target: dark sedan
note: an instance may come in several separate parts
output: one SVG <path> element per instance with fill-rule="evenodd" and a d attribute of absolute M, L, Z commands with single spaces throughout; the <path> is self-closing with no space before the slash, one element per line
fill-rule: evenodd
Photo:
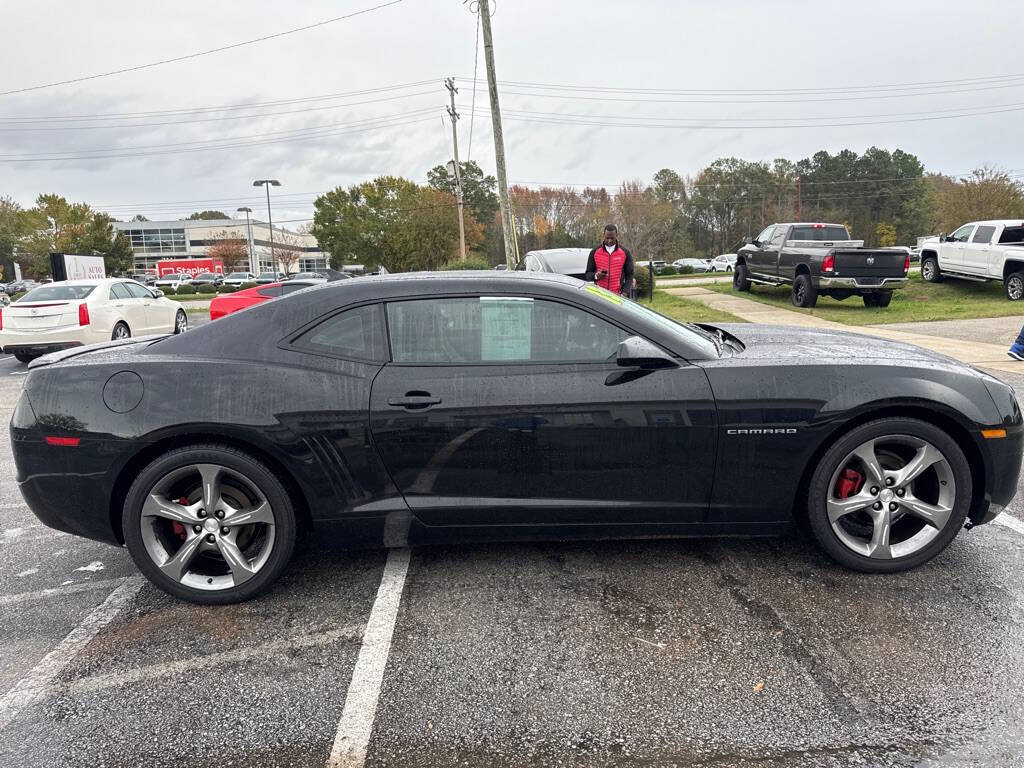
<path fill-rule="evenodd" d="M 127 547 L 141 571 L 159 587 L 185 600 L 219 604 L 250 598 L 276 581 L 291 557 L 298 528 L 315 528 L 319 537 L 390 546 L 452 540 L 784 534 L 802 522 L 836 561 L 864 572 L 894 572 L 918 566 L 940 553 L 964 526 L 990 522 L 1015 494 L 1024 434 L 1021 412 L 1010 388 L 984 373 L 923 349 L 844 333 L 752 326 L 683 325 L 589 284 L 555 274 L 477 272 L 381 276 L 328 283 L 253 307 L 179 336 L 140 339 L 55 353 L 32 363 L 10 425 L 18 482 L 29 507 L 49 527 Z"/>

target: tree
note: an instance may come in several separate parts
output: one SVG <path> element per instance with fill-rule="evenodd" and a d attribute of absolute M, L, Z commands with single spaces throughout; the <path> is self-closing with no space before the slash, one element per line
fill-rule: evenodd
<path fill-rule="evenodd" d="M 490 175 L 485 175 L 475 161 L 460 162 L 460 171 L 465 207 L 482 227 L 483 235 L 483 244 L 487 257 L 493 264 L 504 263 L 504 245 L 499 214 L 499 204 L 496 192 L 496 179 Z M 428 184 L 431 188 L 456 196 L 456 185 L 454 175 L 450 174 L 446 165 L 439 165 L 427 172 Z"/>
<path fill-rule="evenodd" d="M 148 218 L 141 214 L 137 214 L 131 218 L 129 222 L 146 222 L 150 221 Z"/>
<path fill-rule="evenodd" d="M 336 263 L 357 262 L 382 266 L 393 272 L 436 268 L 458 252 L 458 224 L 454 197 L 449 192 L 423 187 L 400 177 L 384 176 L 347 189 L 339 187 L 318 197 L 314 203 L 314 217 L 312 231 L 322 248 L 326 249 Z M 466 247 L 472 249 L 483 240 L 482 228 L 468 210 L 466 216 Z"/>
<path fill-rule="evenodd" d="M 999 169 L 988 167 L 974 169 L 970 177 L 957 180 L 947 176 L 935 174 L 928 176 L 926 182 L 931 209 L 930 226 L 926 232 L 950 232 L 966 222 L 979 220 L 1021 217 L 1024 212 L 1024 185 Z"/>
<path fill-rule="evenodd" d="M 220 259 L 227 269 L 231 270 L 240 269 L 247 272 L 249 266 L 249 253 L 246 239 L 240 236 L 235 231 L 221 230 L 214 235 L 214 244 L 208 248 L 205 254 L 207 258 Z"/>
<path fill-rule="evenodd" d="M 275 247 L 275 252 L 276 262 L 285 274 L 292 274 L 296 269 L 302 257 L 301 244 L 299 238 L 284 232 L 281 232 L 277 235 L 276 240 L 280 247 Z"/>
<path fill-rule="evenodd" d="M 206 210 L 198 212 L 194 212 L 187 217 L 187 220 L 225 220 L 231 218 L 226 214 L 217 210 Z"/>
<path fill-rule="evenodd" d="M 615 221 L 619 234 L 619 238 L 631 251 L 636 260 L 657 260 L 664 257 L 673 234 L 673 224 L 678 211 L 674 204 L 660 199 L 655 188 L 646 186 L 637 179 L 623 184 L 614 200 Z"/>

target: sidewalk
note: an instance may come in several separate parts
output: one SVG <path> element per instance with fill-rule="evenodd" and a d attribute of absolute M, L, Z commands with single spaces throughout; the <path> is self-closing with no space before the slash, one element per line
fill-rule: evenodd
<path fill-rule="evenodd" d="M 696 286 L 665 288 L 667 293 L 702 302 L 710 307 L 727 312 L 754 323 L 828 329 L 862 334 L 916 345 L 954 358 L 976 366 L 1017 374 L 1024 372 L 1024 364 L 1011 360 L 1006 353 L 1007 345 L 947 338 L 887 328 L 883 326 L 852 326 L 822 319 L 808 314 L 791 311 L 764 304 L 732 294 L 722 294 Z"/>

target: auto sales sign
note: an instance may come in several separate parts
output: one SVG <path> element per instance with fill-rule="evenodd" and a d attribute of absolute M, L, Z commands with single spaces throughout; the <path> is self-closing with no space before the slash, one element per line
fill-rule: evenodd
<path fill-rule="evenodd" d="M 102 279 L 106 277 L 104 260 L 103 256 L 89 256 L 74 254 L 50 253 L 52 277 L 55 281 L 93 279 Z"/>

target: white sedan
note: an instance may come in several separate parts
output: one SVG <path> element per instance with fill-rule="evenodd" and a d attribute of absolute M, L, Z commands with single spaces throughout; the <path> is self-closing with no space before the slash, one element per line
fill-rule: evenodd
<path fill-rule="evenodd" d="M 152 334 L 182 333 L 188 329 L 187 314 L 180 304 L 132 280 L 122 279 L 65 281 L 47 284 L 34 289 L 0 311 L 0 349 L 25 363 L 43 354 L 66 348 Z"/>

